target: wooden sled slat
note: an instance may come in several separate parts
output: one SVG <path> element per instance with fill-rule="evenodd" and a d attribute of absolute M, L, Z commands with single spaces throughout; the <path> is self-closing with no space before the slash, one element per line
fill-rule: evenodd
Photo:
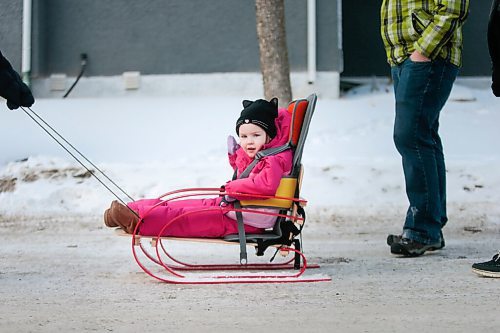
<path fill-rule="evenodd" d="M 141 238 L 146 239 L 150 239 L 154 247 L 155 242 L 159 239 L 164 240 L 179 241 L 186 242 L 209 243 L 227 245 L 239 245 L 239 243 L 225 240 L 220 238 L 196 238 L 182 237 L 160 236 L 162 237 L 155 236 L 151 236 L 137 235 L 134 236 L 136 241 L 140 240 Z M 132 235 L 126 232 L 120 228 L 115 228 L 115 234 L 119 236 L 126 237 L 132 237 Z M 247 243 L 248 246 L 256 247 L 258 245 L 255 243 Z M 271 245 L 270 247 L 278 248 L 282 245 Z"/>

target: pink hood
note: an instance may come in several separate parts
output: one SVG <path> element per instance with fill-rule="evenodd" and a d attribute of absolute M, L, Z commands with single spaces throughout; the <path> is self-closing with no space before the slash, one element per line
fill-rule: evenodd
<path fill-rule="evenodd" d="M 278 109 L 278 116 L 275 120 L 275 124 L 277 129 L 277 135 L 268 143 L 264 145 L 262 149 L 266 149 L 281 146 L 285 144 L 289 141 L 289 134 L 290 130 L 291 116 L 289 112 L 285 109 Z M 241 147 L 233 155 L 229 155 L 229 160 L 230 164 L 233 168 L 238 170 L 238 175 L 245 170 L 248 165 L 253 161 L 253 158 L 250 158 Z"/>
<path fill-rule="evenodd" d="M 226 185 L 226 191 L 230 193 L 260 194 L 263 195 L 274 195 L 282 177 L 290 173 L 292 166 L 292 151 L 289 149 L 278 154 L 262 158 L 253 169 L 248 178 L 240 179 L 229 181 Z M 278 110 L 278 116 L 275 120 L 277 131 L 277 135 L 267 144 L 262 147 L 265 149 L 282 146 L 289 141 L 289 137 L 291 117 L 290 113 L 285 109 Z M 233 155 L 229 155 L 229 161 L 233 169 L 238 169 L 238 175 L 245 170 L 248 165 L 253 161 L 244 151 L 241 147 Z M 235 199 L 249 199 L 249 197 L 239 197 L 235 195 Z"/>

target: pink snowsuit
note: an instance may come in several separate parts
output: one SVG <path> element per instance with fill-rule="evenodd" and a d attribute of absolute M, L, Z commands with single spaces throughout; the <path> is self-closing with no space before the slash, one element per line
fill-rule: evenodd
<path fill-rule="evenodd" d="M 173 222 L 163 231 L 162 236 L 206 238 L 218 238 L 238 233 L 237 222 L 227 214 L 233 204 L 221 206 L 222 197 L 217 198 L 180 200 L 163 203 L 149 212 L 140 225 L 139 234 L 156 237 L 167 223 L 178 216 L 187 212 L 197 211 L 201 212 L 186 215 Z M 278 154 L 262 158 L 255 166 L 247 178 L 233 180 L 226 183 L 225 188 L 228 193 L 238 192 L 247 194 L 268 195 L 274 195 L 279 185 L 282 176 L 290 173 L 292 165 L 292 153 L 289 149 Z M 267 144 L 262 149 L 281 146 L 288 142 L 291 116 L 286 109 L 280 109 L 275 120 L 277 135 Z M 238 176 L 253 160 L 240 147 L 233 155 L 229 155 L 229 161 L 233 169 L 237 170 Z M 138 212 L 141 217 L 150 210 L 152 206 L 160 202 L 160 199 L 143 199 L 128 204 L 129 207 Z M 246 221 L 244 216 L 245 229 L 246 233 L 260 233 L 264 231 L 259 224 Z M 251 199 L 251 197 L 233 195 L 237 199 Z M 258 214 L 265 219 L 269 220 L 269 216 Z M 253 226 L 247 223 L 258 225 Z M 250 219 L 255 221 L 255 217 Z M 276 217 L 272 217 L 274 222 Z M 200 211 L 209 208 L 205 211 Z"/>

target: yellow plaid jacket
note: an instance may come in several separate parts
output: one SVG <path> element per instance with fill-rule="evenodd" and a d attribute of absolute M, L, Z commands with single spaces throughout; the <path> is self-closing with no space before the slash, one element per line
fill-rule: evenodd
<path fill-rule="evenodd" d="M 383 0 L 381 7 L 381 33 L 389 64 L 394 65 L 400 64 L 409 57 L 412 52 L 416 50 L 426 57 L 433 59 L 440 57 L 460 67 L 462 60 L 462 27 L 467 17 L 469 10 L 469 0 Z"/>

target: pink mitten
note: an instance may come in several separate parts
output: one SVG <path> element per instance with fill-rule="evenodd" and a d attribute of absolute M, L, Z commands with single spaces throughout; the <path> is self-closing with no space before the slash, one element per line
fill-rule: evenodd
<path fill-rule="evenodd" d="M 240 147 L 236 140 L 233 136 L 229 135 L 227 139 L 228 154 L 233 155 Z"/>

